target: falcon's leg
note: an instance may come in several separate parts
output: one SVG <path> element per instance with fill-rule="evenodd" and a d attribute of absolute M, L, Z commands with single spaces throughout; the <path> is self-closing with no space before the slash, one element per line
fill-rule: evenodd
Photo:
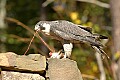
<path fill-rule="evenodd" d="M 63 44 L 64 54 L 65 52 L 64 58 L 68 58 L 66 57 L 70 58 L 73 46 L 73 44 L 71 43 L 65 43 L 67 44 Z"/>

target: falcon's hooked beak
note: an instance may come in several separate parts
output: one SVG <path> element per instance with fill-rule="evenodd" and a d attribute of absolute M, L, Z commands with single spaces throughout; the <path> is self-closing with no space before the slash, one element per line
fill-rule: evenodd
<path fill-rule="evenodd" d="M 40 24 L 36 24 L 34 29 L 37 31 L 44 30 L 46 30 L 44 29 L 46 28 L 41 25 Z"/>

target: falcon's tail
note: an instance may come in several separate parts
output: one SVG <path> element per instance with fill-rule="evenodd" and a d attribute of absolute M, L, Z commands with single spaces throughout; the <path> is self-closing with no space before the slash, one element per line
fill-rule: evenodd
<path fill-rule="evenodd" d="M 91 45 L 93 49 L 97 50 L 95 51 L 102 55 L 102 57 L 106 56 L 109 60 L 109 55 L 108 57 L 107 53 L 105 53 L 103 49 L 99 46 L 95 46 Z"/>
<path fill-rule="evenodd" d="M 93 34 L 93 38 L 98 39 L 108 39 L 108 37 L 101 35 L 97 34 Z"/>

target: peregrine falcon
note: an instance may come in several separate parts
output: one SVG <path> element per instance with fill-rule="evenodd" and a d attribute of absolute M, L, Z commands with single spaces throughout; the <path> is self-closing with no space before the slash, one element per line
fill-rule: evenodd
<path fill-rule="evenodd" d="M 80 25 L 75 24 L 71 22 L 64 20 L 57 20 L 55 21 L 42 21 L 38 22 L 35 26 L 35 30 L 36 30 L 43 33 L 43 34 L 52 38 L 58 40 L 62 43 L 63 47 L 65 53 L 64 58 L 68 57 L 68 59 L 71 55 L 72 50 L 73 46 L 73 44 L 71 43 L 82 42 L 87 43 L 93 47 L 91 48 L 93 48 L 98 52 L 102 54 L 104 54 L 108 57 L 106 53 L 102 50 L 103 45 L 100 43 L 99 39 L 105 39 L 108 37 L 96 34 L 94 34 L 92 33 L 90 28 L 86 28 Z"/>

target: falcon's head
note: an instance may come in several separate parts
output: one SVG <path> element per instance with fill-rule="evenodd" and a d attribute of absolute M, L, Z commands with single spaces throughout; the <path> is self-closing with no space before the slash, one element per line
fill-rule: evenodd
<path fill-rule="evenodd" d="M 59 27 L 64 25 L 68 23 L 68 21 L 64 20 L 57 20 L 55 21 L 39 21 L 35 26 L 35 30 L 44 32 L 45 34 L 49 34 L 50 33 L 50 29 L 52 26 L 56 27 L 54 26 L 58 27 L 59 25 Z"/>
<path fill-rule="evenodd" d="M 42 31 L 46 33 L 49 33 L 50 31 L 50 23 L 47 21 L 41 21 L 36 24 L 34 29 L 38 31 Z"/>
<path fill-rule="evenodd" d="M 51 25 L 52 26 L 54 26 L 59 24 L 59 21 L 41 21 L 36 24 L 34 29 L 38 31 L 41 31 L 45 33 L 45 34 L 49 34 L 50 32 Z"/>

